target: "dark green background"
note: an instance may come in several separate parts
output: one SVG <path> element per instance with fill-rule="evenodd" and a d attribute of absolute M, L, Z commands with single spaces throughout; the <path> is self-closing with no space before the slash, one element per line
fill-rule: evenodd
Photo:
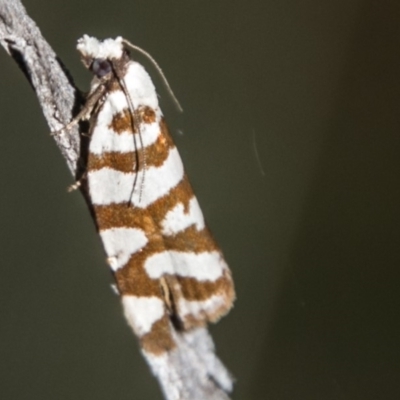
<path fill-rule="evenodd" d="M 28 10 L 83 90 L 89 87 L 90 74 L 82 67 L 75 49 L 76 40 L 85 32 L 102 38 L 122 35 L 150 52 L 161 65 L 186 112 L 179 116 L 163 89 L 161 103 L 207 219 L 224 252 L 235 276 L 238 298 L 234 311 L 212 329 L 220 356 L 237 378 L 234 400 L 311 400 L 398 399 L 400 395 L 399 253 L 400 53 L 400 5 L 398 1 L 243 0 L 107 1 L 24 0 Z M 161 395 L 138 350 L 137 344 L 123 318 L 119 301 L 109 288 L 111 280 L 100 243 L 80 193 L 66 194 L 66 187 L 73 181 L 51 137 L 32 90 L 12 60 L 0 50 L 0 179 L 1 263 L 0 296 L 0 397 L 6 400 L 161 399 Z"/>

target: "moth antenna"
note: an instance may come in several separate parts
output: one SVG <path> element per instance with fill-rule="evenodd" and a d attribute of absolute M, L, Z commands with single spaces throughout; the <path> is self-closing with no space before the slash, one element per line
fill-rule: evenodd
<path fill-rule="evenodd" d="M 125 95 L 127 100 L 131 115 L 133 132 L 134 147 L 136 151 L 136 167 L 137 171 L 133 185 L 131 195 L 131 199 L 132 199 L 139 173 L 140 165 L 139 151 L 141 151 L 143 155 L 142 163 L 143 165 L 143 171 L 140 186 L 139 198 L 139 202 L 141 201 L 144 184 L 146 168 L 147 168 L 146 155 L 146 149 L 144 148 L 142 134 L 140 129 L 140 125 L 136 121 L 136 117 L 138 114 L 137 109 L 135 109 L 133 103 L 123 79 L 118 77 L 118 79 Z M 137 129 L 139 138 L 140 146 L 140 150 L 138 151 L 135 133 Z"/>
<path fill-rule="evenodd" d="M 127 46 L 140 53 L 146 57 L 153 65 L 159 74 L 167 90 L 179 112 L 183 112 L 183 109 L 180 103 L 174 93 L 168 82 L 168 81 L 161 68 L 156 61 L 148 52 L 137 46 L 125 39 L 122 39 L 122 42 Z"/>

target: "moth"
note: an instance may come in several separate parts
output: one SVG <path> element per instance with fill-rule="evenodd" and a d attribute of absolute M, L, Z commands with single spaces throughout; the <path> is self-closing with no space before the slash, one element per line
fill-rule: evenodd
<path fill-rule="evenodd" d="M 205 224 L 201 209 L 186 175 L 177 149 L 170 135 L 159 106 L 156 90 L 150 77 L 141 64 L 130 58 L 128 48 L 134 46 L 120 37 L 101 41 L 85 35 L 78 42 L 77 48 L 84 64 L 94 75 L 85 106 L 69 126 L 81 119 L 89 119 L 89 145 L 86 175 L 88 191 L 96 223 L 121 299 L 126 319 L 139 340 L 143 354 L 159 379 L 168 400 L 192 399 L 190 392 L 194 386 L 205 385 L 210 394 L 220 390 L 229 391 L 232 387 L 232 378 L 214 353 L 213 343 L 206 330 L 207 323 L 216 321 L 232 307 L 235 296 L 231 273 L 219 248 Z"/>

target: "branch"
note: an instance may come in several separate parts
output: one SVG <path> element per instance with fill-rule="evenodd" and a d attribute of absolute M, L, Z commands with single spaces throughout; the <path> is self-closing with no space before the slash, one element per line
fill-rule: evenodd
<path fill-rule="evenodd" d="M 81 151 L 81 143 L 78 125 L 67 131 L 61 129 L 73 119 L 83 102 L 80 92 L 74 85 L 65 68 L 44 38 L 34 21 L 27 15 L 26 11 L 19 0 L 0 0 L 0 42 L 7 52 L 17 63 L 34 89 L 43 112 L 51 131 L 60 131 L 54 138 L 72 174 L 76 177 L 78 172 L 78 163 Z M 228 372 L 215 354 L 212 339 L 205 328 L 199 328 L 191 331 L 176 334 L 177 349 L 167 354 L 165 362 L 161 363 L 157 360 L 147 359 L 162 388 L 167 399 L 204 400 L 230 400 L 224 390 L 230 390 L 233 383 Z M 84 190 L 81 190 L 90 208 L 90 202 Z"/>
<path fill-rule="evenodd" d="M 67 75 L 66 70 L 50 46 L 43 37 L 35 22 L 28 16 L 25 9 L 19 0 L 0 0 L 0 42 L 7 52 L 17 63 L 35 91 L 44 115 L 51 131 L 58 131 L 71 120 L 75 109 L 79 107 L 81 100 L 81 95 Z M 77 170 L 77 163 L 79 158 L 80 146 L 79 128 L 76 127 L 67 132 L 62 132 L 54 136 L 55 141 L 67 163 L 71 172 L 75 177 Z"/>

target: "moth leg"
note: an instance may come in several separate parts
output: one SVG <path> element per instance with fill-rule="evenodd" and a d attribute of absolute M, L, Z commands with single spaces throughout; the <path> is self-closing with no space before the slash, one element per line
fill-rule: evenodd
<path fill-rule="evenodd" d="M 165 303 L 166 304 L 170 320 L 174 326 L 178 331 L 183 331 L 186 329 L 185 322 L 181 317 L 178 310 L 177 305 L 179 299 L 183 297 L 183 296 L 178 280 L 174 276 L 167 274 L 160 278 L 160 282 L 162 290 Z"/>
<path fill-rule="evenodd" d="M 160 285 L 163 297 L 169 314 L 172 314 L 173 312 L 173 308 L 171 294 L 167 283 L 165 277 L 161 277 L 160 280 Z"/>
<path fill-rule="evenodd" d="M 58 135 L 64 131 L 68 131 L 82 120 L 88 120 L 91 115 L 93 110 L 99 101 L 104 95 L 106 91 L 106 87 L 102 84 L 97 86 L 93 93 L 89 93 L 89 94 L 83 107 L 80 111 L 70 122 L 60 129 L 52 132 L 49 134 L 52 136 Z"/>
<path fill-rule="evenodd" d="M 87 179 L 87 171 L 85 171 L 79 179 L 73 184 L 68 186 L 67 191 L 69 193 L 74 191 L 80 188 L 82 184 L 83 180 Z"/>

